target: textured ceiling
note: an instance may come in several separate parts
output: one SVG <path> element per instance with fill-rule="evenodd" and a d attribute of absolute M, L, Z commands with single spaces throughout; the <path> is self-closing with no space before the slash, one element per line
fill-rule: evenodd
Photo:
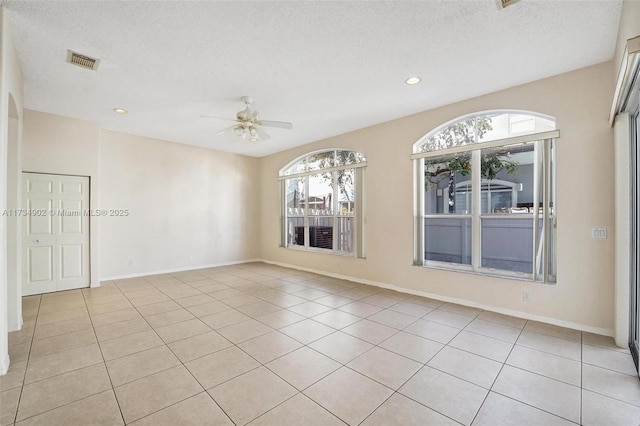
<path fill-rule="evenodd" d="M 501 10 L 495 0 L 451 0 L 412 2 L 313 1 L 276 2 L 30 1 L 1 1 L 7 12 L 23 67 L 26 108 L 98 122 L 101 128 L 254 156 L 262 156 L 406 115 L 609 60 L 613 55 L 622 1 L 524 0 Z M 233 123 L 199 117 L 203 114 L 233 117 L 243 106 L 239 99 L 243 94 L 252 96 L 263 120 L 293 121 L 293 130 L 267 129 L 272 139 L 254 143 L 215 133 Z M 66 63 L 67 48 L 102 60 L 95 73 Z M 423 80 L 418 86 L 406 86 L 405 79 L 418 74 Z M 127 116 L 116 115 L 111 109 L 118 107 L 130 110 Z"/>

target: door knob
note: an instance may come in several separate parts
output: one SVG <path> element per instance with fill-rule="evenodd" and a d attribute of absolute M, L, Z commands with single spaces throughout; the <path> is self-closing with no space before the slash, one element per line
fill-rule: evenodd
<path fill-rule="evenodd" d="M 33 240 L 34 244 L 39 244 L 43 242 L 44 241 L 40 238 L 36 238 Z"/>

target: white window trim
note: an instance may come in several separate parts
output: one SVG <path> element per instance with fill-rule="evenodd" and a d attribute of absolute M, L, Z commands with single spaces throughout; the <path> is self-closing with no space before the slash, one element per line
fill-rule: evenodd
<path fill-rule="evenodd" d="M 309 170 L 293 174 L 285 174 L 287 169 L 302 159 L 306 159 L 314 154 L 333 151 L 348 151 L 363 154 L 359 152 L 340 148 L 330 148 L 307 153 L 291 161 L 279 171 L 281 201 L 280 206 L 280 224 L 281 238 L 280 247 L 298 251 L 322 253 L 347 257 L 365 258 L 364 205 L 364 171 L 367 164 L 366 160 L 357 163 L 326 168 Z M 354 169 L 355 174 L 354 191 L 356 195 L 354 215 L 341 215 L 338 208 L 339 198 L 336 193 L 337 189 L 334 188 L 333 205 L 333 215 L 310 215 L 308 209 L 304 208 L 304 216 L 287 216 L 286 180 L 328 173 L 332 173 L 332 179 L 336 180 L 336 171 Z M 309 233 L 309 219 L 316 217 L 333 217 L 333 235 L 339 235 L 336 231 L 338 226 L 337 221 L 342 217 L 354 217 L 353 251 L 349 252 L 337 249 L 337 239 L 333 239 L 333 249 L 328 249 L 308 246 L 310 242 Z M 305 246 L 288 244 L 287 217 L 303 217 L 304 235 Z M 305 191 L 308 195 L 309 180 L 305 179 Z"/>
<path fill-rule="evenodd" d="M 556 276 L 549 275 L 547 268 L 547 262 L 541 260 L 542 272 L 538 277 L 536 259 L 548 259 L 547 252 L 550 243 L 548 232 L 543 232 L 544 241 L 538 243 L 534 237 L 533 257 L 534 261 L 532 274 L 485 267 L 481 267 L 481 221 L 485 215 L 475 211 L 481 206 L 481 191 L 475 191 L 471 214 L 426 215 L 424 199 L 424 158 L 434 157 L 462 152 L 471 152 L 473 164 L 479 164 L 481 149 L 532 142 L 541 142 L 550 147 L 551 142 L 560 137 L 560 131 L 550 131 L 494 140 L 445 149 L 417 153 L 410 156 L 414 161 L 414 265 L 433 268 L 530 281 L 539 283 L 552 284 L 556 283 Z M 471 229 L 472 265 L 424 259 L 425 239 L 425 218 L 431 216 L 435 217 L 450 218 L 471 219 L 472 223 Z M 552 200 L 554 212 L 551 218 L 547 215 L 543 216 L 543 227 L 555 226 L 557 214 L 557 203 L 549 198 L 551 191 L 551 181 L 555 182 L 555 169 L 551 168 L 550 149 L 545 149 L 544 167 L 545 175 L 543 182 L 545 182 L 543 206 L 548 206 Z M 479 168 L 474 166 L 472 174 L 472 185 L 480 188 L 481 180 Z M 534 208 L 533 217 L 534 235 L 537 235 L 539 212 Z M 535 179 L 534 188 L 534 199 L 539 199 L 540 189 Z M 522 215 L 496 215 L 496 218 L 523 217 Z M 557 256 L 553 256 L 554 271 L 557 271 L 556 263 Z M 469 117 L 469 116 L 450 121 L 447 125 Z M 543 252 L 538 255 L 537 250 L 541 243 Z M 554 240 L 553 246 L 557 255 L 557 244 Z M 414 145 L 419 145 L 423 139 Z M 556 236 L 554 231 L 553 235 L 555 241 Z M 435 130 L 441 129 L 444 125 Z"/>

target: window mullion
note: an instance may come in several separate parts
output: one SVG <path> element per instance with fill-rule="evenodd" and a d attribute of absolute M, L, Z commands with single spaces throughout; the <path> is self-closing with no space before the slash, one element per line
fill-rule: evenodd
<path fill-rule="evenodd" d="M 475 271 L 481 266 L 481 220 L 480 215 L 482 214 L 481 207 L 481 200 L 482 196 L 481 185 L 481 150 L 474 150 L 472 153 L 472 195 L 473 199 L 472 206 L 472 232 L 471 245 L 472 247 L 471 260 L 472 265 Z"/>
<path fill-rule="evenodd" d="M 332 248 L 334 251 L 338 249 L 338 239 L 342 237 L 338 232 L 338 220 L 340 220 L 339 215 L 338 206 L 339 192 L 337 178 L 337 171 L 332 171 L 332 187 L 333 191 L 332 200 L 333 227 L 332 234 L 333 235 L 332 242 Z M 334 156 L 335 158 L 335 151 Z"/>
<path fill-rule="evenodd" d="M 425 170 L 424 159 L 414 160 L 414 174 L 415 178 L 414 183 L 415 187 L 414 192 L 414 235 L 414 265 L 423 265 L 425 260 L 425 234 Z"/>
<path fill-rule="evenodd" d="M 304 221 L 303 219 L 304 227 L 304 246 L 306 250 L 310 247 L 309 240 L 310 236 L 309 227 L 309 186 L 309 176 L 304 178 L 305 194 L 305 206 L 303 210 L 304 214 Z"/>

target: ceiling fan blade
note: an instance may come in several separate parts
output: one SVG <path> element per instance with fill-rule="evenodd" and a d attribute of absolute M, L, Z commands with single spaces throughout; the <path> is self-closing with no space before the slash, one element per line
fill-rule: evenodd
<path fill-rule="evenodd" d="M 230 131 L 237 127 L 237 125 L 233 125 L 233 126 L 228 127 L 216 133 L 216 135 L 219 135 Z"/>
<path fill-rule="evenodd" d="M 260 140 L 266 140 L 270 139 L 270 135 L 265 132 L 258 127 L 256 127 Z"/>
<path fill-rule="evenodd" d="M 233 121 L 238 121 L 235 119 L 226 117 L 207 115 L 200 115 L 200 118 L 210 118 L 222 120 Z"/>
<path fill-rule="evenodd" d="M 257 124 L 267 127 L 281 128 L 286 129 L 292 129 L 292 123 L 288 122 L 275 121 L 265 120 L 259 120 Z"/>

